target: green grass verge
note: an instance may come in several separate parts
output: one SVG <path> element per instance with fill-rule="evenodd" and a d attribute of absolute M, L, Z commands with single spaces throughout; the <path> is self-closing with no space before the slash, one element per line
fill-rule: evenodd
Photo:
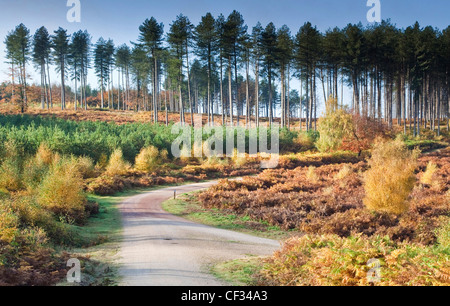
<path fill-rule="evenodd" d="M 215 209 L 206 209 L 201 206 L 196 196 L 198 192 L 194 193 L 179 195 L 177 199 L 172 199 L 167 201 L 162 204 L 162 208 L 166 211 L 172 214 L 194 222 L 222 229 L 230 230 L 265 238 L 277 240 L 285 239 L 299 233 L 294 231 L 285 231 L 276 226 L 272 226 L 266 222 L 258 220 L 254 220 L 246 216 L 238 216 L 232 213 Z"/>
<path fill-rule="evenodd" d="M 255 275 L 261 270 L 263 265 L 262 261 L 260 257 L 246 257 L 248 258 L 234 260 L 221 263 L 214 266 L 210 270 L 213 275 L 218 278 L 229 283 L 234 286 L 254 286 L 258 285 L 258 280 Z"/>
<path fill-rule="evenodd" d="M 440 141 L 428 140 L 407 140 L 405 142 L 408 148 L 409 149 L 414 150 L 412 149 L 418 148 L 424 153 L 430 152 L 436 150 L 448 147 L 449 144 L 445 142 Z"/>

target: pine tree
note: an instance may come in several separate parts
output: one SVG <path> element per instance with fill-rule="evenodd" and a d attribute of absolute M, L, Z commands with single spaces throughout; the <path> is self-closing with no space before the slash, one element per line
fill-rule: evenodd
<path fill-rule="evenodd" d="M 158 65 L 158 58 L 160 53 L 162 49 L 161 47 L 163 38 L 164 30 L 164 26 L 162 23 L 158 23 L 156 19 L 153 17 L 150 19 L 145 20 L 143 24 L 139 28 L 140 33 L 139 40 L 143 45 L 146 49 L 149 54 L 152 58 L 153 62 L 153 73 L 152 77 L 153 83 L 153 99 L 154 121 L 155 123 L 158 122 L 158 84 L 159 80 Z"/>
<path fill-rule="evenodd" d="M 7 50 L 7 57 L 14 66 L 14 64 L 19 67 L 19 72 L 20 96 L 18 100 L 19 107 L 22 113 L 24 113 L 28 105 L 27 90 L 27 80 L 26 65 L 30 59 L 31 51 L 31 39 L 30 32 L 24 24 L 20 24 L 13 31 L 8 33 L 5 42 Z"/>
<path fill-rule="evenodd" d="M 151 61 L 148 56 L 148 53 L 142 45 L 137 45 L 132 49 L 131 56 L 131 69 L 133 74 L 135 78 L 135 82 L 137 86 L 137 109 L 147 109 L 146 100 L 145 101 L 147 94 L 146 90 L 149 83 L 149 79 L 152 69 Z M 142 99 L 142 103 L 139 102 L 139 99 Z"/>
<path fill-rule="evenodd" d="M 259 21 L 256 26 L 252 30 L 251 40 L 252 44 L 252 55 L 254 64 L 255 84 L 255 94 L 254 92 L 255 100 L 255 106 L 256 126 L 259 127 L 260 123 L 260 97 L 259 84 L 260 68 L 261 60 L 263 52 L 262 45 L 262 34 L 264 30 Z"/>
<path fill-rule="evenodd" d="M 123 94 L 122 99 L 122 109 L 125 110 L 129 109 L 130 105 L 129 79 L 131 60 L 131 52 L 130 47 L 125 44 L 119 46 L 116 51 L 115 58 L 116 65 L 120 71 L 119 78 L 118 83 L 119 81 L 119 92 L 120 90 L 120 82 L 123 88 L 122 93 Z M 118 105 L 117 109 L 119 110 L 121 109 L 120 102 L 120 96 L 118 99 Z"/>
<path fill-rule="evenodd" d="M 238 63 L 241 50 L 242 44 L 246 37 L 248 27 L 245 24 L 244 18 L 238 11 L 234 10 L 228 17 L 224 25 L 223 36 L 222 40 L 225 55 L 228 60 L 228 75 L 229 91 L 230 113 L 230 123 L 233 127 L 233 109 L 232 70 L 234 67 L 234 80 L 235 90 L 234 94 L 236 98 L 237 119 L 237 123 L 239 126 L 240 104 L 237 98 L 238 84 Z"/>
<path fill-rule="evenodd" d="M 80 83 L 80 97 L 81 107 L 87 108 L 87 77 L 88 71 L 90 67 L 90 63 L 91 57 L 90 58 L 91 37 L 87 31 L 82 31 L 80 30 L 72 35 L 72 40 L 69 48 L 70 50 L 70 54 L 69 58 L 70 62 L 72 75 L 72 79 L 75 80 L 75 110 L 78 106 L 77 93 L 77 81 L 81 82 Z"/>
<path fill-rule="evenodd" d="M 275 70 L 278 66 L 278 55 L 277 34 L 276 29 L 273 23 L 269 23 L 262 34 L 262 40 L 263 72 L 267 75 L 268 79 L 268 87 L 269 121 L 269 125 L 272 126 L 274 117 L 274 112 L 273 101 L 274 103 L 273 85 L 272 81 L 276 75 Z"/>
<path fill-rule="evenodd" d="M 116 49 L 115 51 L 115 46 L 113 40 L 109 39 L 106 43 L 105 50 L 106 48 L 105 61 L 105 62 L 108 67 L 108 75 L 106 76 L 107 80 L 108 88 L 108 106 L 110 109 L 114 108 L 114 88 L 113 77 L 115 62 L 114 56 Z"/>
<path fill-rule="evenodd" d="M 171 46 L 173 54 L 174 54 L 178 62 L 177 64 L 179 71 L 179 82 L 180 108 L 180 112 L 181 122 L 185 124 L 184 111 L 184 106 L 182 96 L 183 70 L 183 66 L 184 58 L 186 58 L 187 82 L 187 89 L 189 106 L 191 114 L 191 122 L 193 125 L 193 109 L 191 97 L 190 79 L 189 66 L 189 46 L 192 35 L 193 26 L 187 17 L 182 15 L 177 16 L 176 20 L 171 24 L 170 29 L 168 36 L 168 41 Z"/>
<path fill-rule="evenodd" d="M 281 79 L 281 127 L 283 128 L 287 126 L 288 116 L 290 107 L 288 104 L 289 86 L 286 86 L 286 78 L 289 84 L 289 73 L 288 73 L 293 51 L 293 43 L 290 31 L 288 27 L 285 25 L 278 30 L 277 37 L 277 54 L 276 59 L 278 63 L 279 70 Z"/>
<path fill-rule="evenodd" d="M 106 85 L 107 77 L 109 75 L 108 54 L 107 46 L 107 42 L 101 37 L 97 42 L 95 46 L 94 55 L 94 62 L 95 72 L 99 80 L 100 89 L 101 95 L 101 108 L 104 109 L 104 89 Z"/>
<path fill-rule="evenodd" d="M 40 69 L 41 79 L 41 105 L 43 110 L 46 104 L 48 109 L 50 105 L 50 99 L 48 90 L 50 85 L 47 82 L 47 76 L 46 69 L 47 61 L 49 57 L 51 51 L 50 46 L 50 35 L 45 27 L 40 27 L 36 32 L 33 39 L 33 50 L 32 55 L 34 64 Z"/>
<path fill-rule="evenodd" d="M 315 79 L 316 77 L 316 70 L 319 59 L 320 49 L 320 44 L 321 40 L 319 31 L 308 22 L 301 27 L 295 38 L 295 57 L 296 67 L 300 72 L 300 78 L 303 79 L 306 86 L 306 95 L 307 107 L 306 116 L 307 128 L 308 130 L 312 129 L 313 113 L 317 108 Z M 317 116 L 315 115 L 314 122 L 316 127 Z"/>
<path fill-rule="evenodd" d="M 53 51 L 52 53 L 54 60 L 56 64 L 56 70 L 60 73 L 61 79 L 61 109 L 64 110 L 66 106 L 66 90 L 65 86 L 66 72 L 68 62 L 69 48 L 69 37 L 66 30 L 60 28 L 54 32 L 54 36 L 51 37 L 51 43 Z"/>
<path fill-rule="evenodd" d="M 202 17 L 201 21 L 197 27 L 195 28 L 194 35 L 196 43 L 196 55 L 206 64 L 207 68 L 207 108 L 208 122 L 214 124 L 214 120 L 213 105 L 211 98 L 211 81 L 213 64 L 217 49 L 217 41 L 216 22 L 214 18 L 211 13 L 207 13 L 206 15 Z"/>

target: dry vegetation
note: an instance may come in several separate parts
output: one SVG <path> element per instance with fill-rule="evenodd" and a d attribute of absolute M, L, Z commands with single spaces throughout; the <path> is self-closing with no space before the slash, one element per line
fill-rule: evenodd
<path fill-rule="evenodd" d="M 284 248 L 268 259 L 259 276 L 260 284 L 293 285 L 366 285 L 367 260 L 378 257 L 389 272 L 382 284 L 392 285 L 403 284 L 424 285 L 447 284 L 449 280 L 450 148 L 421 156 L 406 149 L 424 145 L 434 149 L 435 142 L 427 134 L 421 139 L 406 137 L 390 143 L 381 142 L 370 152 L 377 137 L 388 139 L 393 133 L 378 122 L 351 115 L 342 109 L 342 114 L 320 122 L 318 127 L 324 127 L 320 136 L 316 133 L 296 133 L 282 130 L 280 142 L 282 151 L 298 152 L 281 156 L 278 168 L 261 172 L 260 165 L 261 159 L 235 155 L 230 158 L 190 156 L 178 159 L 168 155 L 167 147 L 171 140 L 165 127 L 152 127 L 148 124 L 112 125 L 37 118 L 37 129 L 32 118 L 14 116 L 1 118 L 5 124 L 1 132 L 4 142 L 0 147 L 0 285 L 43 285 L 55 283 L 67 271 L 63 263 L 68 255 L 54 253 L 53 246 L 77 244 L 77 236 L 69 229 L 72 224 L 83 225 L 90 215 L 98 213 L 98 205 L 87 201 L 86 193 L 109 195 L 127 189 L 240 176 L 257 175 L 240 181 L 225 181 L 198 196 L 205 208 L 213 208 L 263 221 L 286 230 L 295 229 L 307 235 L 286 242 Z M 32 116 L 56 117 L 78 121 L 113 121 L 119 124 L 150 121 L 150 114 L 127 112 L 77 111 L 45 111 L 30 109 Z M 327 135 L 327 126 L 336 124 L 343 129 Z M 315 146 L 327 146 L 326 152 L 317 153 Z"/>
<path fill-rule="evenodd" d="M 224 180 L 199 196 L 203 205 L 210 208 L 217 208 L 263 220 L 287 230 L 295 228 L 310 234 L 334 234 L 344 237 L 356 234 L 389 236 L 394 241 L 407 241 L 430 245 L 436 242 L 435 230 L 439 225 L 440 217 L 450 215 L 450 206 L 447 195 L 450 185 L 450 148 L 446 150 L 420 157 L 414 178 L 414 188 L 409 198 L 409 210 L 400 216 L 375 208 L 365 209 L 364 200 L 366 193 L 364 189 L 364 180 L 370 166 L 364 161 L 352 164 L 337 164 L 314 167 L 301 167 L 291 170 L 279 169 L 267 170 L 255 177 L 248 177 L 241 181 Z M 422 185 L 419 180 L 430 161 L 437 165 L 434 185 Z M 406 185 L 411 183 L 411 178 L 407 177 Z M 386 204 L 383 197 L 380 203 Z M 406 200 L 401 198 L 401 205 Z M 399 181 L 393 181 L 396 185 Z"/>
<path fill-rule="evenodd" d="M 341 164 L 322 164 L 316 162 L 314 166 L 302 166 L 289 170 L 283 169 L 267 170 L 256 177 L 249 177 L 240 182 L 225 180 L 198 196 L 205 208 L 213 208 L 267 222 L 286 230 L 295 229 L 307 235 L 287 241 L 282 249 L 267 261 L 259 276 L 259 283 L 267 285 L 368 285 L 366 276 L 368 271 L 367 262 L 373 258 L 383 260 L 382 269 L 386 272 L 380 285 L 425 285 L 450 284 L 449 243 L 450 199 L 450 149 L 423 155 L 415 163 L 416 153 L 407 151 L 401 143 L 394 141 L 376 147 L 369 162 L 365 161 Z"/>
<path fill-rule="evenodd" d="M 376 259 L 380 260 L 381 270 L 380 281 L 375 285 L 388 286 L 435 286 L 450 285 L 450 279 L 449 254 L 435 249 L 404 243 L 396 243 L 385 237 L 373 237 L 368 239 L 364 237 L 341 238 L 335 235 L 311 236 L 307 235 L 302 237 L 293 238 L 285 242 L 281 250 L 275 253 L 273 257 L 267 259 L 263 269 L 259 273 L 259 282 L 264 285 L 293 286 L 370 286 L 375 284 L 368 278 L 371 260 Z"/>

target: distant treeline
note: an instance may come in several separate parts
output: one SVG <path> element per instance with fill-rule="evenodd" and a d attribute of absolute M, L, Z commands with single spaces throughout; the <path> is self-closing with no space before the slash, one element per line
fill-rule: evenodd
<path fill-rule="evenodd" d="M 215 18 L 209 13 L 202 17 L 199 24 L 194 26 L 185 15 L 178 15 L 165 34 L 163 25 L 153 17 L 144 21 L 137 31 L 137 40 L 131 45 L 114 46 L 113 40 L 100 38 L 94 45 L 88 31 L 79 31 L 71 35 L 61 27 L 51 36 L 45 27 L 39 28 L 34 35 L 22 23 L 9 33 L 5 40 L 8 61 L 11 66 L 11 99 L 19 104 L 24 112 L 27 104 L 27 64 L 32 62 L 41 75 L 41 107 L 53 104 L 49 70 L 53 67 L 61 75 L 59 102 L 64 110 L 67 100 L 75 101 L 75 107 L 90 107 L 87 97 L 87 73 L 93 69 L 98 78 L 99 106 L 103 108 L 154 111 L 154 121 L 158 120 L 157 111 L 178 111 L 183 122 L 187 111 L 191 115 L 198 112 L 207 114 L 210 121 L 214 120 L 213 114 L 222 114 L 222 123 L 233 123 L 236 115 L 244 116 L 247 123 L 254 117 L 258 126 L 260 116 L 267 116 L 272 123 L 275 115 L 281 114 L 281 126 L 290 126 L 292 117 L 306 118 L 308 129 L 315 129 L 319 96 L 326 100 L 331 96 L 338 99 L 341 104 L 351 102 L 351 107 L 355 113 L 386 120 L 391 125 L 395 119 L 400 123 L 409 121 L 417 135 L 421 126 L 439 129 L 443 121 L 448 127 L 449 108 L 450 27 L 441 31 L 430 26 L 422 27 L 417 23 L 401 30 L 388 20 L 365 27 L 361 24 L 350 24 L 343 28 L 330 29 L 323 33 L 307 21 L 294 35 L 286 24 L 278 29 L 272 22 L 264 27 L 259 23 L 249 29 L 239 11 L 234 11 L 227 17 L 220 15 Z M 351 101 L 342 101 L 344 84 L 354 89 Z M 65 85 L 67 78 L 74 82 L 74 93 L 66 98 Z M 296 90 L 291 85 L 293 78 L 300 80 L 301 86 Z"/>

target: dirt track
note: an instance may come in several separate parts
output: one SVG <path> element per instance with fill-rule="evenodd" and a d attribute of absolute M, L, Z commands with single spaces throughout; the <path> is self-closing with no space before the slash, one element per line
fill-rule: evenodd
<path fill-rule="evenodd" d="M 122 214 L 124 235 L 120 253 L 121 259 L 121 267 L 119 271 L 122 278 L 121 286 L 213 286 L 228 285 L 208 273 L 208 267 L 215 263 L 241 258 L 247 255 L 268 255 L 280 247 L 279 242 L 230 231 L 213 228 L 188 221 L 165 212 L 161 207 L 161 203 L 173 196 L 176 189 L 178 195 L 207 188 L 218 182 L 207 182 L 167 188 L 132 197 L 122 203 L 120 209 Z"/>

